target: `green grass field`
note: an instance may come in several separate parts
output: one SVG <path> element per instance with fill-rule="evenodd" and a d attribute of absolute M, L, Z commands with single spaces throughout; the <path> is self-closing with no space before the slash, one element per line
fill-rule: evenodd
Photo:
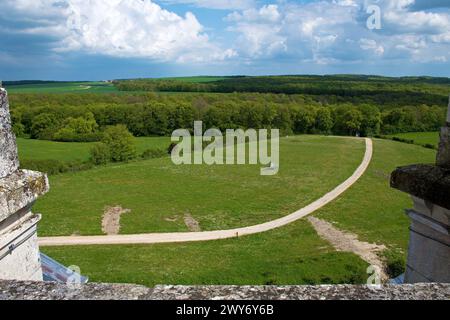
<path fill-rule="evenodd" d="M 439 132 L 415 132 L 411 133 L 401 133 L 387 136 L 390 137 L 397 137 L 399 138 L 413 140 L 415 144 L 422 145 L 428 144 L 437 146 L 439 141 Z"/>
<path fill-rule="evenodd" d="M 46 160 L 50 159 L 64 161 L 68 161 L 79 160 L 84 161 L 89 159 L 89 152 L 94 143 L 59 142 L 40 140 L 18 138 L 17 140 L 19 155 L 20 159 L 27 160 Z M 170 144 L 170 137 L 141 137 L 135 138 L 136 142 L 136 148 L 139 154 L 140 154 L 147 149 L 167 149 Z"/>
<path fill-rule="evenodd" d="M 6 88 L 10 94 L 31 93 L 120 93 L 114 85 L 115 84 L 104 82 L 55 82 L 43 83 L 6 85 Z M 174 80 L 192 83 L 202 83 L 218 81 L 226 79 L 226 77 L 202 76 L 194 76 L 192 77 L 181 77 L 155 78 L 155 80 Z"/>
<path fill-rule="evenodd" d="M 367 264 L 353 254 L 334 251 L 327 242 L 320 239 L 307 221 L 301 220 L 284 227 L 261 234 L 233 239 L 196 243 L 176 244 L 64 247 L 42 248 L 44 252 L 67 265 L 75 264 L 80 266 L 82 273 L 90 276 L 91 281 L 125 282 L 152 285 L 165 283 L 178 284 L 276 284 L 363 283 L 367 279 L 366 270 Z M 319 217 L 335 223 L 339 228 L 357 233 L 361 240 L 371 241 L 386 245 L 390 250 L 397 249 L 402 250 L 404 256 L 407 244 L 409 222 L 404 213 L 404 209 L 412 206 L 408 195 L 389 188 L 389 174 L 396 166 L 433 161 L 436 152 L 421 147 L 384 140 L 374 140 L 374 160 L 365 175 L 349 190 L 335 201 L 316 213 Z M 341 167 L 344 161 L 354 165 L 359 162 L 362 151 L 342 149 L 343 153 L 338 172 L 344 172 Z M 256 207 L 261 199 L 248 197 L 247 202 L 251 202 Z M 295 193 L 302 192 L 308 194 L 311 186 L 304 184 L 305 190 L 295 190 Z M 324 141 L 318 145 L 324 150 L 324 142 L 329 142 L 330 138 L 315 138 Z M 319 155 L 322 160 L 328 156 L 327 152 Z M 222 202 L 233 202 L 233 197 L 229 197 Z M 301 159 L 297 164 L 301 168 L 305 164 Z M 343 139 L 335 139 L 338 144 L 342 143 Z M 57 220 L 52 219 L 52 223 L 60 224 Z M 327 182 L 324 178 L 318 185 Z M 328 162 L 337 161 L 331 157 Z M 291 190 L 285 190 L 287 197 Z M 44 212 L 43 223 L 47 219 Z M 317 176 L 317 172 L 313 170 L 312 174 Z M 292 176 L 293 181 L 299 176 Z M 64 186 L 69 186 L 69 179 Z M 324 170 L 332 170 L 330 166 Z"/>
<path fill-rule="evenodd" d="M 314 230 L 306 221 L 302 220 L 280 229 L 256 235 L 235 239 L 191 243 L 146 245 L 89 246 L 69 247 L 44 247 L 40 250 L 66 265 L 78 265 L 83 275 L 89 276 L 91 282 L 135 283 L 150 286 L 158 284 L 183 284 L 187 285 L 214 284 L 256 285 L 275 284 L 365 283 L 367 277 L 366 270 L 367 264 L 354 254 L 335 251 L 329 244 L 318 237 Z"/>
<path fill-rule="evenodd" d="M 114 85 L 110 83 L 102 82 L 56 82 L 54 83 L 32 84 L 14 85 L 6 86 L 6 88 L 10 94 L 25 93 L 113 93 L 118 91 Z"/>
<path fill-rule="evenodd" d="M 121 221 L 121 233 L 132 233 L 174 231 L 188 231 L 184 221 L 184 214 L 190 214 L 198 221 L 204 231 L 250 225 L 271 220 L 290 213 L 306 205 L 332 189 L 351 175 L 362 159 L 364 151 L 364 141 L 340 138 L 313 136 L 298 136 L 282 139 L 280 145 L 280 172 L 274 176 L 260 176 L 260 165 L 219 166 L 193 165 L 175 166 L 169 157 L 125 164 L 115 164 L 82 172 L 62 174 L 50 177 L 51 189 L 50 193 L 38 201 L 34 209 L 43 213 L 43 219 L 40 224 L 40 235 L 101 234 L 101 218 L 106 206 L 120 205 L 125 208 L 131 209 L 131 213 L 123 215 Z"/>

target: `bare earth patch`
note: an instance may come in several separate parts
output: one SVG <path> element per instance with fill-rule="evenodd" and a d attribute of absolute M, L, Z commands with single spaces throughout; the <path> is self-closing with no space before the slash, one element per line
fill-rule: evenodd
<path fill-rule="evenodd" d="M 381 280 L 385 281 L 389 279 L 388 275 L 385 272 L 384 261 L 377 255 L 387 248 L 383 245 L 374 244 L 358 240 L 357 235 L 348 232 L 344 232 L 336 228 L 329 222 L 311 216 L 307 218 L 314 228 L 320 237 L 330 242 L 337 251 L 351 252 L 361 257 L 365 261 L 372 265 L 378 266 L 381 271 Z"/>
<path fill-rule="evenodd" d="M 121 215 L 125 213 L 128 213 L 132 210 L 121 208 L 123 207 L 119 206 L 110 207 L 109 206 L 105 208 L 104 213 L 102 220 L 102 230 L 105 234 L 110 235 L 116 235 L 119 233 L 120 229 L 120 219 Z"/>
<path fill-rule="evenodd" d="M 189 231 L 193 232 L 197 232 L 201 231 L 201 229 L 199 223 L 188 213 L 186 213 L 184 217 L 184 222 L 187 227 L 188 227 Z"/>

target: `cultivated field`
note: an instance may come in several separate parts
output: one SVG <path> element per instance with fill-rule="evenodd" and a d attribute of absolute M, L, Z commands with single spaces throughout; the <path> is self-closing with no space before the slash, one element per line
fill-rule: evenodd
<path fill-rule="evenodd" d="M 57 82 L 53 83 L 44 83 L 13 85 L 6 86 L 6 88 L 10 94 L 25 93 L 110 93 L 117 92 L 117 90 L 113 84 L 104 82 Z"/>

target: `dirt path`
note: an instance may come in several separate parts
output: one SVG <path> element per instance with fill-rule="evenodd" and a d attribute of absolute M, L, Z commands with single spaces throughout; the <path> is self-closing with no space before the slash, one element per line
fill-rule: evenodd
<path fill-rule="evenodd" d="M 379 245 L 361 241 L 358 239 L 357 235 L 347 232 L 342 231 L 336 228 L 329 222 L 311 216 L 307 219 L 312 225 L 320 237 L 331 243 L 334 248 L 338 251 L 352 252 L 361 257 L 365 261 L 380 268 L 381 274 L 381 280 L 384 281 L 389 279 L 388 275 L 384 272 L 385 268 L 383 261 L 377 254 L 381 252 L 387 248 L 383 245 Z"/>
<path fill-rule="evenodd" d="M 187 213 L 186 213 L 184 217 L 184 220 L 185 224 L 189 230 L 189 231 L 194 232 L 200 232 L 201 230 L 200 226 L 198 221 L 193 218 L 191 214 Z"/>
<path fill-rule="evenodd" d="M 39 246 L 46 246 L 84 245 L 107 244 L 142 244 L 165 243 L 215 240 L 260 233 L 284 226 L 300 219 L 310 214 L 336 199 L 356 182 L 366 171 L 371 161 L 373 153 L 373 145 L 371 139 L 365 137 L 366 149 L 365 154 L 361 163 L 354 173 L 346 180 L 334 189 L 317 200 L 303 208 L 291 214 L 275 220 L 260 224 L 247 227 L 225 230 L 194 232 L 164 233 L 158 233 L 123 235 L 89 236 L 71 236 L 49 237 L 39 238 Z"/>
<path fill-rule="evenodd" d="M 109 206 L 105 208 L 104 214 L 102 220 L 102 230 L 105 234 L 110 235 L 116 235 L 119 233 L 120 229 L 120 218 L 123 213 L 128 213 L 131 211 L 128 209 L 124 209 L 120 206 L 109 207 Z"/>

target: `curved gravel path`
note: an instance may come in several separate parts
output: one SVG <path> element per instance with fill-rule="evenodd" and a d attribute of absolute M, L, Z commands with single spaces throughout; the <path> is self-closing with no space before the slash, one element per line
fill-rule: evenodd
<path fill-rule="evenodd" d="M 40 246 L 57 246 L 80 245 L 94 245 L 133 244 L 144 244 L 167 243 L 181 242 L 202 241 L 223 239 L 259 233 L 281 227 L 300 219 L 318 210 L 338 197 L 354 184 L 366 171 L 371 161 L 373 153 L 373 145 L 371 139 L 365 137 L 366 148 L 364 157 L 360 165 L 352 175 L 348 179 L 331 191 L 312 203 L 301 209 L 284 217 L 261 224 L 245 227 L 226 230 L 220 230 L 197 232 L 157 233 L 121 235 L 78 236 L 43 237 L 38 239 Z"/>

